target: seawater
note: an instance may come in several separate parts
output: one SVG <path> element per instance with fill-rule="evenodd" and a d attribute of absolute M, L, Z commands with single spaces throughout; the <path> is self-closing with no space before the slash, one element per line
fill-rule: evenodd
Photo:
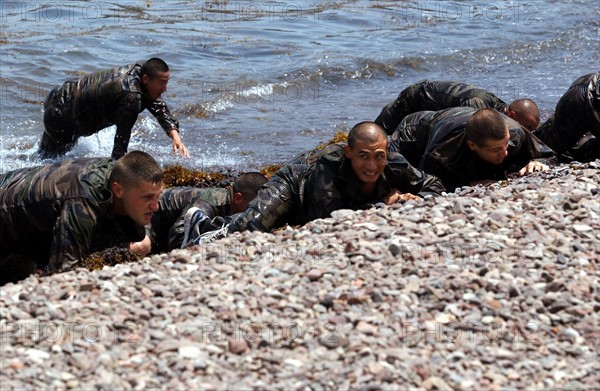
<path fill-rule="evenodd" d="M 468 82 L 490 90 L 506 101 L 524 97 L 534 98 L 547 118 L 562 94 L 578 76 L 600 69 L 600 0 L 534 1 L 225 1 L 1 1 L 0 6 L 0 172 L 44 163 L 35 154 L 43 129 L 43 102 L 50 89 L 70 78 L 156 56 L 163 58 L 171 66 L 171 81 L 163 97 L 180 121 L 182 137 L 193 157 L 187 160 L 173 156 L 168 138 L 151 115 L 142 112 L 134 128 L 129 149 L 141 149 L 153 154 L 163 165 L 181 164 L 190 168 L 230 167 L 242 170 L 285 161 L 297 153 L 329 140 L 337 131 L 346 131 L 359 121 L 371 120 L 404 88 L 425 78 Z M 66 157 L 108 156 L 113 148 L 114 126 L 80 141 Z"/>

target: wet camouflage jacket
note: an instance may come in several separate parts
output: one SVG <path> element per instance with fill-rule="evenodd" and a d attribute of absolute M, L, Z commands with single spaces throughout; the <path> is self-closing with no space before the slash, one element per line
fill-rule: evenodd
<path fill-rule="evenodd" d="M 440 178 L 450 192 L 458 187 L 467 185 L 471 182 L 489 179 L 494 180 L 506 179 L 508 173 L 517 172 L 532 160 L 539 160 L 547 164 L 556 163 L 554 152 L 530 132 L 526 130 L 517 122 L 502 114 L 508 125 L 510 136 L 508 154 L 502 164 L 494 165 L 483 160 L 468 148 L 466 142 L 465 131 L 467 120 L 478 110 L 473 108 L 459 107 L 434 112 L 430 111 L 417 112 L 406 117 L 390 138 L 389 149 L 401 153 L 414 165 L 427 172 Z"/>
<path fill-rule="evenodd" d="M 6 252 L 26 253 L 39 261 L 39 267 L 47 266 L 48 271 L 57 271 L 71 268 L 83 257 L 93 252 L 143 239 L 145 231 L 128 217 L 111 215 L 112 194 L 107 187 L 107 179 L 115 161 L 110 159 L 88 158 L 71 160 L 44 166 L 15 170 L 0 176 L 0 248 Z"/>
<path fill-rule="evenodd" d="M 179 130 L 179 123 L 173 116 L 162 99 L 150 100 L 144 92 L 140 74 L 141 70 L 141 64 L 130 64 L 122 67 L 95 72 L 79 79 L 67 81 L 55 91 L 54 103 L 61 112 L 65 120 L 72 124 L 72 131 L 78 136 L 88 136 L 112 125 L 117 126 L 112 157 L 117 159 L 126 153 L 130 138 L 131 130 L 135 123 L 139 113 L 146 109 L 156 118 L 166 133 L 173 129 Z"/>
<path fill-rule="evenodd" d="M 557 103 L 555 113 L 535 131 L 536 135 L 559 154 L 568 153 L 581 160 L 591 160 L 600 158 L 600 151 L 594 147 L 586 154 L 572 149 L 586 133 L 591 132 L 596 138 L 600 138 L 600 71 L 582 76 L 573 82 Z"/>
<path fill-rule="evenodd" d="M 434 81 L 424 80 L 408 87 L 400 93 L 396 100 L 385 106 L 374 122 L 382 126 L 388 134 L 392 134 L 405 116 L 420 111 L 436 111 L 453 107 L 470 107 L 478 109 L 487 108 L 494 108 L 502 113 L 507 104 L 490 92 L 470 84 L 448 81 Z"/>
<path fill-rule="evenodd" d="M 293 164 L 285 166 L 273 176 L 272 180 L 262 187 L 257 196 L 250 204 L 248 209 L 235 217 L 229 227 L 229 232 L 248 230 L 269 231 L 286 223 L 291 225 L 304 224 L 309 221 L 330 216 L 333 211 L 341 209 L 366 209 L 381 201 L 395 188 L 401 191 L 424 195 L 441 193 L 444 189 L 439 179 L 412 168 L 406 160 L 396 155 L 388 156 L 388 163 L 382 176 L 377 180 L 375 193 L 370 196 L 363 195 L 359 190 L 359 181 L 353 171 L 349 160 L 344 157 L 343 150 L 340 148 L 320 157 L 313 165 Z"/>
<path fill-rule="evenodd" d="M 168 188 L 162 192 L 159 201 L 159 209 L 153 215 L 150 225 L 147 229 L 147 233 L 151 240 L 153 253 L 169 251 L 180 247 L 184 238 L 184 214 L 192 207 L 197 207 L 210 219 L 203 223 L 203 226 L 198 228 L 201 233 L 221 227 L 212 227 L 210 220 L 218 216 L 227 216 L 231 214 L 231 190 L 222 188 L 201 188 L 182 186 Z"/>

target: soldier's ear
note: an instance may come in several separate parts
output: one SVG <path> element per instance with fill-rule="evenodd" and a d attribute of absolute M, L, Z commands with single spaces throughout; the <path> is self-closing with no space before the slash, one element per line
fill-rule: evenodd
<path fill-rule="evenodd" d="M 346 158 L 351 159 L 352 155 L 352 153 L 351 149 L 348 145 L 344 145 L 343 147 L 344 155 Z"/>
<path fill-rule="evenodd" d="M 233 194 L 233 201 L 234 199 L 237 203 L 238 202 L 244 199 L 244 198 L 241 192 L 236 192 L 234 193 Z"/>
<path fill-rule="evenodd" d="M 237 193 L 233 193 L 232 200 L 232 211 L 235 211 L 235 213 L 245 211 L 248 205 L 248 203 L 241 192 L 235 192 Z"/>
<path fill-rule="evenodd" d="M 468 141 L 466 142 L 469 149 L 473 151 L 476 151 L 477 147 L 475 143 L 470 140 L 466 140 Z"/>
<path fill-rule="evenodd" d="M 115 181 L 116 182 L 112 182 L 111 186 L 111 190 L 112 192 L 114 197 L 119 198 L 123 198 L 123 188 L 120 183 Z"/>

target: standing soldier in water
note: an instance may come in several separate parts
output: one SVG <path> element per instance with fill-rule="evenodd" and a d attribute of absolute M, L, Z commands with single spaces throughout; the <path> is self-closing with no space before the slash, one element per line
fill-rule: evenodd
<path fill-rule="evenodd" d="M 179 124 L 161 98 L 161 94 L 166 91 L 170 75 L 168 66 L 161 58 L 152 58 L 142 64 L 130 64 L 122 67 L 95 72 L 80 79 L 70 80 L 50 92 L 44 104 L 44 122 L 45 130 L 40 143 L 39 152 L 42 158 L 50 158 L 63 155 L 73 148 L 79 138 L 92 135 L 109 126 L 116 125 L 112 157 L 117 160 L 127 152 L 132 128 L 136 121 L 139 113 L 146 109 L 156 118 L 172 142 L 173 151 L 189 159 L 189 152 L 179 137 Z"/>

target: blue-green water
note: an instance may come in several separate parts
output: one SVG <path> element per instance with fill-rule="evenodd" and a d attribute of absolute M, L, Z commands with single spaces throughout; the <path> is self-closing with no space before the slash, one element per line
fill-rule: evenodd
<path fill-rule="evenodd" d="M 228 165 L 239 169 L 281 161 L 330 138 L 337 130 L 347 131 L 354 123 L 375 118 L 383 107 L 405 87 L 424 78 L 467 81 L 490 90 L 507 101 L 523 97 L 535 99 L 546 118 L 570 83 L 580 75 L 600 69 L 600 0 L 535 1 L 290 1 L 134 1 L 116 2 L 94 1 L 2 1 L 0 5 L 0 172 L 41 163 L 34 153 L 43 130 L 43 101 L 51 88 L 67 79 L 98 70 L 158 56 L 171 66 L 171 81 L 164 97 L 180 121 L 182 137 L 193 157 L 189 161 L 173 156 L 164 132 L 147 112 L 140 114 L 129 148 L 147 150 L 165 165 L 179 163 L 194 169 Z M 111 153 L 114 128 L 82 140 L 68 156 L 105 156 Z"/>

